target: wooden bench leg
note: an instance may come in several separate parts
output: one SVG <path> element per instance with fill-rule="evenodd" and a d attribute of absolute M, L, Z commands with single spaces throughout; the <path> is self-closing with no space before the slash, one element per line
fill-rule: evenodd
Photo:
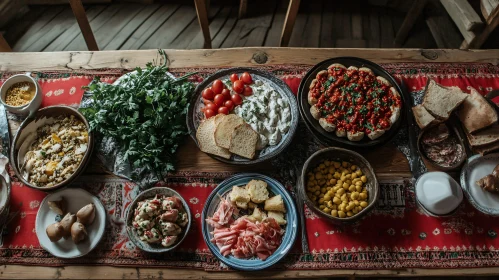
<path fill-rule="evenodd" d="M 239 13 L 239 18 L 244 18 L 246 16 L 247 12 L 247 2 L 249 1 L 245 0 L 240 0 Z"/>
<path fill-rule="evenodd" d="M 483 31 L 475 36 L 472 41 L 468 43 L 465 39 L 463 42 L 460 47 L 460 49 L 479 49 L 486 41 L 490 35 L 499 25 L 499 8 L 497 8 L 492 12 L 494 13 L 490 14 L 488 20 L 487 18 L 487 23 Z"/>
<path fill-rule="evenodd" d="M 286 15 L 282 32 L 280 42 L 280 46 L 283 47 L 287 47 L 291 36 L 300 5 L 300 0 L 290 0 L 290 1 Z"/>
<path fill-rule="evenodd" d="M 5 39 L 1 33 L 0 34 L 0 52 L 12 52 L 12 50 L 8 43 Z"/>
<path fill-rule="evenodd" d="M 87 17 L 83 6 L 80 0 L 69 0 L 72 10 L 75 16 L 89 51 L 97 51 L 99 50 L 93 33 Z"/>
<path fill-rule="evenodd" d="M 398 47 L 402 46 L 406 39 L 409 32 L 413 27 L 416 21 L 423 11 L 423 9 L 425 6 L 427 2 L 427 0 L 415 0 L 412 5 L 405 18 L 401 26 L 396 35 L 394 42 L 395 46 L 399 46 Z"/>
<path fill-rule="evenodd" d="M 198 21 L 203 34 L 204 40 L 204 48 L 210 49 L 212 48 L 211 43 L 211 37 L 209 28 L 208 13 L 208 12 L 205 0 L 194 0 L 197 14 Z"/>

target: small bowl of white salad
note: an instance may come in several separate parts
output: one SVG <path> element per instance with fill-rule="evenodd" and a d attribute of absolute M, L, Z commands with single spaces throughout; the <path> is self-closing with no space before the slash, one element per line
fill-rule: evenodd
<path fill-rule="evenodd" d="M 285 149 L 290 143 L 297 128 L 299 116 L 296 98 L 286 83 L 271 73 L 249 68 L 232 68 L 219 71 L 207 78 L 197 86 L 195 93 L 191 100 L 187 117 L 187 123 L 190 134 L 201 150 L 218 160 L 228 163 L 243 165 L 258 163 L 273 158 Z M 232 138 L 227 140 L 228 144 L 221 144 L 213 135 L 213 146 L 208 138 L 217 130 L 221 130 L 220 126 L 224 126 L 226 131 L 231 124 L 247 124 L 251 129 L 245 132 L 248 136 L 244 137 L 245 143 L 245 148 L 250 147 L 255 151 L 253 155 L 250 150 L 250 157 L 242 153 L 238 153 L 236 148 L 230 147 Z M 233 122 L 221 122 L 223 115 L 237 115 L 232 117 Z M 202 122 L 206 122 L 201 132 L 198 130 Z M 199 134 L 206 135 L 203 139 L 199 139 Z"/>

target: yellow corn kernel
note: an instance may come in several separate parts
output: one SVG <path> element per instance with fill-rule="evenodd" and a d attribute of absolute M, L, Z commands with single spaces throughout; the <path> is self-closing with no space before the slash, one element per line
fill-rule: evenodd
<path fill-rule="evenodd" d="M 359 176 L 355 173 L 352 173 L 351 175 L 352 181 L 359 178 L 356 178 Z"/>
<path fill-rule="evenodd" d="M 319 203 L 322 203 L 320 204 L 324 203 L 324 198 L 320 198 L 319 201 Z"/>
<path fill-rule="evenodd" d="M 357 192 L 352 192 L 351 196 L 350 196 L 352 200 L 355 200 L 359 198 L 359 193 Z"/>
<path fill-rule="evenodd" d="M 339 212 L 338 210 L 338 216 L 341 218 L 345 218 L 346 215 L 345 212 L 340 210 Z"/>
<path fill-rule="evenodd" d="M 362 176 L 362 172 L 360 169 L 355 172 L 357 175 L 358 176 L 360 176 L 358 177 Z"/>
<path fill-rule="evenodd" d="M 326 206 L 324 205 L 319 205 L 319 209 L 323 210 Z"/>
<path fill-rule="evenodd" d="M 329 201 L 326 203 L 327 207 L 328 207 L 332 209 L 336 209 L 336 204 L 335 204 L 331 201 Z"/>
<path fill-rule="evenodd" d="M 341 164 L 338 162 L 333 162 L 334 167 L 336 168 L 340 168 Z"/>
<path fill-rule="evenodd" d="M 363 202 L 360 202 L 360 206 L 363 208 L 367 207 L 368 205 L 369 204 L 365 201 L 361 201 Z"/>
<path fill-rule="evenodd" d="M 331 212 L 331 216 L 336 217 L 338 217 L 338 211 L 336 210 L 332 210 Z"/>
<path fill-rule="evenodd" d="M 357 168 L 357 166 L 355 165 L 353 165 L 349 168 L 353 171 L 355 171 Z"/>
<path fill-rule="evenodd" d="M 324 201 L 330 201 L 331 200 L 331 196 L 330 195 L 326 193 L 323 198 Z"/>
<path fill-rule="evenodd" d="M 357 186 L 362 186 L 363 182 L 362 181 L 358 181 L 354 184 Z"/>
<path fill-rule="evenodd" d="M 320 193 L 319 196 L 321 198 L 323 198 L 325 194 L 324 193 Z"/>
<path fill-rule="evenodd" d="M 367 181 L 367 177 L 365 176 L 361 176 L 361 181 L 364 183 L 368 182 Z"/>
<path fill-rule="evenodd" d="M 356 186 L 356 191 L 360 193 L 362 191 L 362 187 L 360 186 Z"/>
<path fill-rule="evenodd" d="M 351 192 L 355 191 L 355 185 L 350 185 L 348 188 L 349 191 Z"/>
<path fill-rule="evenodd" d="M 332 165 L 331 167 L 329 167 L 328 171 L 330 174 L 334 174 L 336 170 L 335 169 Z"/>
<path fill-rule="evenodd" d="M 328 214 L 331 212 L 331 211 L 332 210 L 327 207 L 326 206 L 323 210 L 323 212 L 327 213 Z"/>
<path fill-rule="evenodd" d="M 355 207 L 353 210 L 352 208 L 352 213 L 355 214 L 357 214 L 359 212 Z"/>
<path fill-rule="evenodd" d="M 330 183 L 332 184 L 336 184 L 337 183 L 337 179 L 332 178 L 331 180 L 330 178 Z"/>
<path fill-rule="evenodd" d="M 350 211 L 349 210 L 346 214 L 348 218 L 349 217 L 353 216 L 353 213 Z"/>
<path fill-rule="evenodd" d="M 360 193 L 359 195 L 359 199 L 362 200 L 366 200 L 367 198 L 367 194 L 365 193 Z"/>
<path fill-rule="evenodd" d="M 331 162 L 329 160 L 325 160 L 324 163 L 326 167 L 330 166 Z"/>
<path fill-rule="evenodd" d="M 342 163 L 342 167 L 347 168 L 349 165 L 349 163 L 344 161 Z"/>
<path fill-rule="evenodd" d="M 337 193 L 341 195 L 343 195 L 345 192 L 346 191 L 342 188 L 341 188 L 337 190 Z"/>
<path fill-rule="evenodd" d="M 320 195 L 320 191 L 318 190 L 313 193 L 317 196 Z"/>
<path fill-rule="evenodd" d="M 333 203 L 337 204 L 338 206 L 341 202 L 341 199 L 337 197 L 334 197 L 333 199 Z"/>
<path fill-rule="evenodd" d="M 320 164 L 319 167 L 320 169 L 324 169 L 325 167 L 325 165 L 324 164 Z"/>

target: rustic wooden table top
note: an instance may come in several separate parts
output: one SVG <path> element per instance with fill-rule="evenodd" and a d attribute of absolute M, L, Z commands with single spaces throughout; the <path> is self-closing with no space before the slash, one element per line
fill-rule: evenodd
<path fill-rule="evenodd" d="M 499 64 L 499 50 L 448 50 L 438 49 L 430 50 L 408 49 L 313 49 L 291 48 L 234 48 L 232 49 L 200 50 L 165 50 L 170 60 L 170 68 L 197 67 L 213 67 L 258 66 L 282 64 L 313 65 L 328 58 L 339 56 L 354 56 L 364 58 L 379 63 L 408 62 L 475 62 Z M 148 278 L 153 279 L 173 278 L 178 279 L 202 279 L 297 278 L 348 277 L 350 278 L 372 276 L 384 277 L 393 276 L 482 276 L 499 274 L 499 268 L 453 269 L 408 269 L 386 270 L 341 270 L 268 271 L 253 273 L 227 272 L 207 272 L 199 270 L 157 268 L 123 268 L 103 266 L 77 266 L 55 267 L 4 265 L 0 267 L 0 278 L 59 279 L 63 278 L 116 279 Z M 132 69 L 138 66 L 143 66 L 154 59 L 160 59 L 157 50 L 134 50 L 130 51 L 14 53 L 0 53 L 0 71 L 35 71 L 97 69 L 104 68 Z M 255 171 L 269 169 L 269 165 L 265 164 L 249 168 L 229 165 L 217 161 L 199 151 L 190 137 L 178 152 L 178 169 L 182 171 L 192 170 L 215 171 Z M 371 163 L 379 178 L 396 177 L 410 178 L 411 174 L 407 160 L 394 146 L 386 145 L 364 155 Z M 97 161 L 93 161 L 88 167 L 86 172 L 106 176 Z"/>

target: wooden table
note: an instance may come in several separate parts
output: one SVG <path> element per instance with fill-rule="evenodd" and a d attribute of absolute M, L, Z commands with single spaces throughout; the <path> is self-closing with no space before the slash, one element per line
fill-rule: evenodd
<path fill-rule="evenodd" d="M 192 67 L 214 67 L 257 66 L 281 64 L 292 64 L 313 65 L 328 58 L 339 56 L 356 56 L 380 63 L 395 62 L 477 62 L 499 64 L 499 50 L 429 50 L 407 49 L 308 49 L 286 48 L 237 48 L 233 49 L 203 50 L 167 50 L 171 68 Z M 58 278 L 121 279 L 143 278 L 160 279 L 166 278 L 185 279 L 201 278 L 205 279 L 290 278 L 344 277 L 389 276 L 482 276 L 499 274 L 499 268 L 453 269 L 409 269 L 387 270 L 317 270 L 264 272 L 252 273 L 228 272 L 207 272 L 198 270 L 143 268 L 124 268 L 100 266 L 81 266 L 49 267 L 9 265 L 2 265 L 0 269 L 0 278 L 18 278 L 45 279 Z M 0 53 L 0 71 L 32 71 L 71 70 L 109 68 L 131 69 L 137 66 L 143 66 L 154 59 L 160 59 L 157 50 L 143 50 L 139 51 L 64 52 L 30 53 Z M 407 159 L 393 146 L 388 145 L 366 154 L 366 158 L 370 161 L 379 177 L 411 177 Z M 248 171 L 248 168 L 229 165 L 216 161 L 198 150 L 193 141 L 189 138 L 179 151 L 179 170 L 228 171 Z M 87 168 L 87 173 L 102 173 L 96 161 Z M 249 168 L 256 171 L 270 168 L 268 164 Z"/>

